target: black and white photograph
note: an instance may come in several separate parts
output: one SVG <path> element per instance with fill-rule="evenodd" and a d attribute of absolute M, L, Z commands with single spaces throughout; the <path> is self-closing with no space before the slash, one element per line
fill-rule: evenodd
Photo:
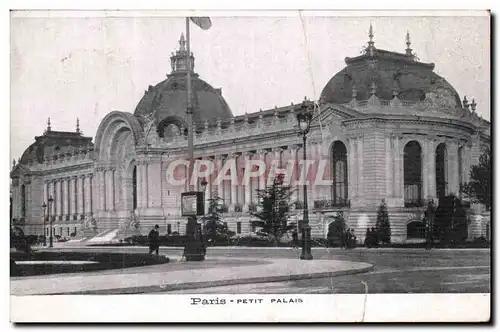
<path fill-rule="evenodd" d="M 12 322 L 387 322 L 489 322 L 490 316 L 492 221 L 491 12 L 484 10 L 434 12 L 430 11 L 336 11 L 288 10 L 272 12 L 246 11 L 127 11 L 11 10 L 10 17 L 10 293 Z M 113 301 L 117 312 L 138 297 L 142 302 L 122 315 L 106 312 Z M 385 305 L 401 310 L 382 312 Z"/>

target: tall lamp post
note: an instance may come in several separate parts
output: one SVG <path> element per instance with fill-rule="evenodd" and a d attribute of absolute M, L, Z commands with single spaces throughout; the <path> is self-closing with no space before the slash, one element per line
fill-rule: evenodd
<path fill-rule="evenodd" d="M 311 251 L 311 229 L 309 223 L 308 207 L 307 196 L 307 186 L 304 178 L 303 189 L 304 201 L 303 214 L 302 237 L 302 252 L 300 258 L 302 260 L 312 260 L 313 258 Z M 312 111 L 313 104 L 305 99 L 302 105 L 302 111 L 297 114 L 298 125 L 303 142 L 303 157 L 304 163 L 303 167 L 305 166 L 306 156 L 306 143 L 307 135 L 310 129 L 310 125 L 312 118 Z"/>
<path fill-rule="evenodd" d="M 211 198 L 209 193 L 209 198 L 205 197 L 206 188 L 208 184 L 206 178 L 203 178 L 200 184 L 201 188 L 203 192 L 203 199 L 206 205 L 207 203 L 210 210 L 210 201 L 209 201 Z M 202 218 L 202 226 L 201 224 L 202 230 L 202 234 L 205 234 L 205 210 L 204 213 L 204 218 Z M 209 211 L 208 211 L 209 213 L 211 212 Z M 205 209 L 205 205 L 204 208 Z"/>
<path fill-rule="evenodd" d="M 49 247 L 52 248 L 53 246 L 53 233 L 52 228 L 53 230 L 52 223 L 52 219 L 50 215 L 51 207 L 52 204 L 54 200 L 51 195 L 48 200 L 48 210 L 47 214 L 48 216 L 50 229 L 49 230 Z"/>
<path fill-rule="evenodd" d="M 44 202 L 42 206 L 43 212 L 43 245 L 45 248 L 46 244 L 46 213 L 45 213 L 47 206 L 45 202 Z"/>

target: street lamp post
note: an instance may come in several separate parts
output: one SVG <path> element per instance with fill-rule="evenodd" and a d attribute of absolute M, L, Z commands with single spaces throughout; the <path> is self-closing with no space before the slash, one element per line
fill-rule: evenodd
<path fill-rule="evenodd" d="M 45 202 L 44 202 L 42 206 L 43 212 L 43 245 L 45 248 L 46 244 L 46 213 L 45 213 L 47 206 Z"/>
<path fill-rule="evenodd" d="M 208 207 L 210 210 L 210 201 L 209 201 L 211 198 L 209 193 L 209 198 L 205 197 L 206 188 L 208 184 L 207 180 L 204 178 L 203 178 L 200 184 L 203 192 L 203 199 L 206 205 L 207 203 L 209 204 Z M 205 234 L 205 216 L 206 218 L 205 211 L 205 205 L 204 208 L 204 218 L 202 218 L 202 234 Z M 209 211 L 208 211 L 209 213 L 211 212 Z M 207 201 L 208 198 L 208 203 Z"/>
<path fill-rule="evenodd" d="M 302 238 L 302 251 L 300 259 L 305 260 L 312 260 L 313 258 L 311 251 L 311 230 L 309 222 L 306 180 L 304 176 L 303 190 L 304 200 L 303 215 Z M 305 167 L 306 158 L 306 143 L 307 135 L 309 131 L 312 118 L 312 114 L 311 109 L 313 106 L 313 104 L 305 100 L 302 104 L 302 111 L 297 114 L 298 125 L 303 142 L 303 159 L 304 163 L 303 167 Z"/>
<path fill-rule="evenodd" d="M 50 215 L 51 207 L 52 204 L 54 200 L 51 195 L 48 200 L 48 208 L 47 213 L 49 221 L 49 228 L 50 226 L 49 233 L 49 247 L 52 248 L 53 246 L 53 242 L 52 219 Z"/>

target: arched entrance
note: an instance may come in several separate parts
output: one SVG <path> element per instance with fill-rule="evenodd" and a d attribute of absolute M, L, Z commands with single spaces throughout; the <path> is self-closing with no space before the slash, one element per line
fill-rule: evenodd
<path fill-rule="evenodd" d="M 419 143 L 416 141 L 409 141 L 404 148 L 404 196 L 405 206 L 408 207 L 423 206 L 422 195 L 422 150 Z"/>
<path fill-rule="evenodd" d="M 436 149 L 436 162 L 435 160 L 436 168 L 436 195 L 438 200 L 442 200 L 446 196 L 447 188 L 447 151 L 445 143 L 440 143 Z"/>
<path fill-rule="evenodd" d="M 421 220 L 411 220 L 407 225 L 407 239 L 425 239 L 426 237 L 426 227 L 425 223 Z"/>
<path fill-rule="evenodd" d="M 348 180 L 347 157 L 347 150 L 343 142 L 339 141 L 335 141 L 332 148 L 332 173 L 333 177 L 332 186 L 332 197 L 333 205 L 339 206 L 343 206 L 347 205 L 348 195 Z"/>

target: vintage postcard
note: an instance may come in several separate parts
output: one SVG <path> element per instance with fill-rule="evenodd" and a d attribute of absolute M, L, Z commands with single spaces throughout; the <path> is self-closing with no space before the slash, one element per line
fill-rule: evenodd
<path fill-rule="evenodd" d="M 490 11 L 411 12 L 329 11 L 57 11 L 16 11 L 10 13 L 10 138 L 10 294 L 12 322 L 486 322 L 490 321 L 491 261 L 491 190 Z"/>

